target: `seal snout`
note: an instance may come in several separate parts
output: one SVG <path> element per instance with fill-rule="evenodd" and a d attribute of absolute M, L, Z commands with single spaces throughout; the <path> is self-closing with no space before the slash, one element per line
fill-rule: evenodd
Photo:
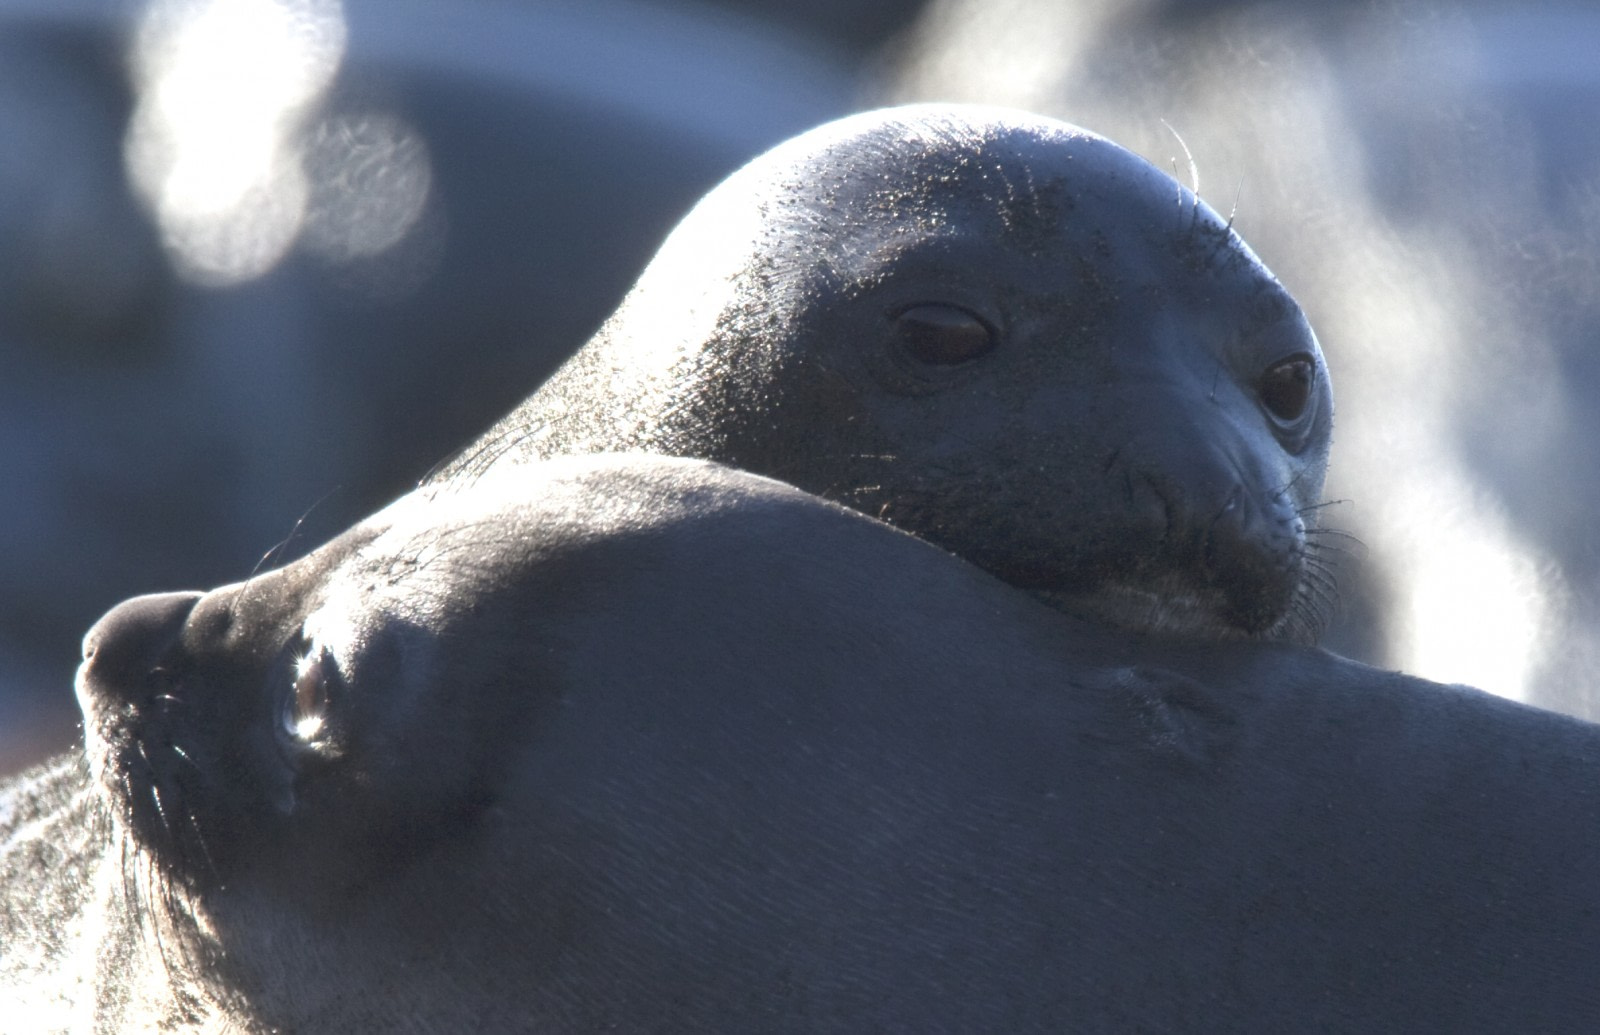
<path fill-rule="evenodd" d="M 1301 576 L 1299 565 L 1301 555 L 1298 515 L 1283 497 L 1260 500 L 1243 485 L 1235 485 L 1207 530 L 1204 543 L 1204 562 L 1210 575 L 1226 597 L 1232 621 L 1247 632 L 1261 632 L 1275 624 L 1290 605 Z"/>
<path fill-rule="evenodd" d="M 1083 567 L 1096 578 L 1076 591 L 1080 607 L 1084 596 L 1104 598 L 1106 606 L 1097 612 L 1121 624 L 1217 638 L 1271 636 L 1295 607 L 1305 575 L 1304 525 L 1292 493 L 1273 489 L 1286 475 L 1258 459 L 1261 443 L 1233 436 L 1223 427 L 1209 437 L 1149 434 L 1118 449 L 1106 475 L 1126 487 L 1100 520 L 1104 529 L 1093 541 L 1108 544 Z"/>
<path fill-rule="evenodd" d="M 88 705 L 83 695 L 87 693 L 99 698 L 128 696 L 148 684 L 150 676 L 173 645 L 195 605 L 203 596 L 197 592 L 175 592 L 134 597 L 115 606 L 93 625 L 83 639 L 83 659 L 78 678 L 80 703 Z"/>

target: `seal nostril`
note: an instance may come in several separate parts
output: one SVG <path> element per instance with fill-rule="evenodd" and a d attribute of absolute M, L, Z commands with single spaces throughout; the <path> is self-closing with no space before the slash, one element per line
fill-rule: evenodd
<path fill-rule="evenodd" d="M 1214 578 L 1224 578 L 1255 568 L 1257 545 L 1263 537 L 1261 516 L 1254 507 L 1249 506 L 1242 487 L 1235 484 L 1222 505 L 1205 529 L 1204 536 L 1206 563 Z"/>
<path fill-rule="evenodd" d="M 194 591 L 138 596 L 113 607 L 85 635 L 83 646 L 84 682 L 97 694 L 121 695 L 136 692 L 148 685 L 150 674 L 159 667 L 159 661 L 170 648 L 202 594 Z"/>
<path fill-rule="evenodd" d="M 1226 595 L 1232 622 L 1250 632 L 1259 632 L 1278 620 L 1288 606 L 1299 580 L 1296 541 L 1292 526 L 1293 513 L 1282 499 L 1263 500 L 1249 495 L 1243 486 L 1235 486 L 1207 530 L 1205 537 L 1204 561 L 1212 581 Z"/>

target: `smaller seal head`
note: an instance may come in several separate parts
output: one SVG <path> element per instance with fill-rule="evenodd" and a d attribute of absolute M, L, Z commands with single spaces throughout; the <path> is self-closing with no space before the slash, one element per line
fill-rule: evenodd
<path fill-rule="evenodd" d="M 131 930 L 116 973 L 100 976 L 107 988 L 142 990 L 102 996 L 115 1011 L 97 1020 L 97 1030 L 320 1030 L 323 1017 L 353 1017 L 337 1030 L 391 1029 L 406 1017 L 404 1005 L 392 1017 L 378 972 L 417 948 L 383 955 L 402 926 L 409 946 L 437 944 L 460 918 L 447 894 L 493 796 L 537 695 L 522 692 L 527 669 L 507 657 L 525 647 L 513 615 L 492 606 L 537 543 L 537 529 L 516 529 L 480 491 L 471 510 L 435 503 L 435 493 L 411 495 L 286 568 L 212 590 L 136 597 L 113 608 L 86 633 L 76 683 L 97 807 L 109 817 L 111 880 L 107 912 Z M 408 1002 L 454 1002 L 455 986 L 417 979 Z M 247 1007 L 261 1014 L 247 1025 L 235 1013 Z M 504 875 L 480 866 L 491 886 Z M 353 983 L 364 992 L 341 1006 Z M 400 911 L 395 898 L 416 900 Z"/>

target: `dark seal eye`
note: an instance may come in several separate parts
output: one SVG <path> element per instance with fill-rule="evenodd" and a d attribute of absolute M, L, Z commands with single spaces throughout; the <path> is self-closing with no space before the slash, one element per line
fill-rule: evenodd
<path fill-rule="evenodd" d="M 335 677 L 333 660 L 325 649 L 312 648 L 308 653 L 297 660 L 294 667 L 292 690 L 285 704 L 283 715 L 285 731 L 298 740 L 307 742 L 317 740 L 327 720 L 331 698 L 331 682 Z"/>
<path fill-rule="evenodd" d="M 1287 422 L 1299 419 L 1305 412 L 1310 401 L 1315 375 L 1315 363 L 1311 355 L 1297 354 L 1279 362 L 1268 368 L 1262 377 L 1259 386 L 1260 396 L 1269 411 L 1280 420 Z"/>
<path fill-rule="evenodd" d="M 900 313 L 895 320 L 895 331 L 901 346 L 908 355 L 922 363 L 939 366 L 957 365 L 984 355 L 996 346 L 996 337 L 989 325 L 968 311 L 954 306 L 930 303 L 913 306 Z"/>

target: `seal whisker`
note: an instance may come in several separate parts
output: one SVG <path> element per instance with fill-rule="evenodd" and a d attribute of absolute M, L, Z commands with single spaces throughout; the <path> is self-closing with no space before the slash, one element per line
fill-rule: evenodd
<path fill-rule="evenodd" d="M 533 440 L 540 429 L 536 427 L 520 429 L 514 435 L 503 435 L 486 443 L 483 448 L 476 450 L 468 459 L 465 466 L 466 485 L 475 484 L 502 459 L 525 443 Z"/>
<path fill-rule="evenodd" d="M 186 812 L 186 817 L 195 842 L 211 876 L 219 888 L 225 886 L 222 875 L 217 866 L 201 827 L 198 818 L 191 812 Z"/>
<path fill-rule="evenodd" d="M 1306 643 L 1315 643 L 1338 613 L 1341 606 L 1341 597 L 1336 587 L 1321 587 L 1308 584 L 1290 604 L 1289 613 L 1299 615 L 1298 620 L 1302 629 L 1311 634 Z"/>
<path fill-rule="evenodd" d="M 1324 529 L 1307 529 L 1306 545 L 1309 557 L 1326 567 L 1336 570 L 1346 559 L 1359 560 L 1367 556 L 1367 546 L 1361 539 L 1341 529 L 1328 528 Z"/>
<path fill-rule="evenodd" d="M 160 823 L 169 840 L 176 841 L 172 827 L 158 787 L 153 782 L 149 788 L 149 795 Z M 143 751 L 142 745 L 140 749 L 142 755 Z"/>
<path fill-rule="evenodd" d="M 305 509 L 296 519 L 288 533 L 261 556 L 245 581 L 249 582 L 265 567 L 271 566 L 275 567 L 279 558 L 287 547 L 299 534 L 310 515 L 320 506 L 340 490 L 341 486 L 335 486 Z"/>
<path fill-rule="evenodd" d="M 1303 578 L 1312 584 L 1325 586 L 1337 590 L 1338 580 L 1338 567 L 1323 557 L 1319 549 L 1313 549 L 1304 554 L 1304 567 Z"/>
<path fill-rule="evenodd" d="M 1331 554 L 1337 557 L 1347 556 L 1350 552 L 1338 545 L 1322 541 L 1307 541 L 1303 559 L 1307 573 L 1319 573 L 1335 578 L 1339 567 L 1338 561 L 1331 561 L 1326 555 Z"/>
<path fill-rule="evenodd" d="M 183 991 L 180 976 L 187 971 L 183 965 L 187 955 L 173 953 L 168 947 L 166 935 L 172 931 L 169 925 L 172 918 L 171 907 L 175 899 L 170 890 L 170 882 L 159 868 L 145 854 L 135 849 L 131 864 L 137 876 L 135 893 L 142 901 L 144 913 L 151 921 L 143 926 L 155 943 L 157 957 L 175 994 L 182 995 Z M 174 966 L 174 955 L 178 955 L 178 966 Z"/>
<path fill-rule="evenodd" d="M 490 450 L 502 446 L 505 440 L 516 436 L 508 435 L 498 435 L 484 439 L 477 443 L 455 449 L 430 466 L 417 483 L 419 487 L 433 482 L 441 477 L 447 469 L 455 468 L 462 472 L 475 470 L 482 457 Z"/>
<path fill-rule="evenodd" d="M 1338 580 L 1332 573 L 1325 570 L 1311 568 L 1303 576 L 1308 592 L 1312 592 L 1337 595 L 1338 591 Z"/>
<path fill-rule="evenodd" d="M 173 753 L 179 758 L 197 771 L 201 771 L 197 762 L 179 745 L 172 742 L 169 746 Z"/>
<path fill-rule="evenodd" d="M 1330 526 L 1312 526 L 1305 529 L 1306 534 L 1312 536 L 1326 536 L 1346 540 L 1353 544 L 1364 547 L 1366 542 L 1347 530 Z"/>
<path fill-rule="evenodd" d="M 1357 539 L 1351 545 L 1327 539 L 1308 539 L 1305 545 L 1308 561 L 1313 558 L 1320 559 L 1319 555 L 1324 552 L 1342 557 L 1357 557 L 1364 556 L 1364 545 Z M 1308 537 L 1323 530 L 1307 529 Z"/>
<path fill-rule="evenodd" d="M 1162 117 L 1161 122 L 1178 143 L 1184 154 L 1190 174 L 1190 189 L 1194 205 L 1197 210 L 1200 200 L 1200 182 L 1197 162 L 1181 135 L 1166 119 Z M 1172 160 L 1176 171 L 1176 155 Z"/>
<path fill-rule="evenodd" d="M 1297 631 L 1296 641 L 1312 645 L 1319 639 L 1340 608 L 1340 594 L 1337 581 L 1331 574 L 1315 563 L 1309 563 L 1289 605 L 1286 617 L 1291 618 Z"/>
<path fill-rule="evenodd" d="M 1336 565 L 1332 563 L 1324 556 L 1325 551 L 1338 554 L 1345 552 L 1340 546 L 1321 541 L 1307 541 L 1306 549 L 1302 556 L 1308 570 L 1314 572 L 1326 572 L 1330 573 L 1336 570 Z"/>
<path fill-rule="evenodd" d="M 1313 585 L 1319 585 L 1327 587 L 1337 587 L 1337 573 L 1333 566 L 1329 565 L 1326 560 L 1313 554 L 1307 554 L 1304 559 L 1303 579 Z"/>
<path fill-rule="evenodd" d="M 1335 541 L 1322 540 L 1309 542 L 1308 558 L 1313 556 L 1312 550 L 1316 552 L 1317 563 L 1331 570 L 1337 570 L 1347 561 L 1360 559 L 1366 556 L 1366 552 L 1360 544 L 1348 545 Z"/>
<path fill-rule="evenodd" d="M 1300 486 L 1304 479 L 1313 473 L 1310 468 L 1302 468 L 1291 475 L 1287 482 L 1276 490 L 1276 495 L 1280 498 L 1290 495 Z M 1300 515 L 1319 508 L 1327 503 L 1320 504 L 1310 504 L 1296 508 L 1295 513 Z"/>

